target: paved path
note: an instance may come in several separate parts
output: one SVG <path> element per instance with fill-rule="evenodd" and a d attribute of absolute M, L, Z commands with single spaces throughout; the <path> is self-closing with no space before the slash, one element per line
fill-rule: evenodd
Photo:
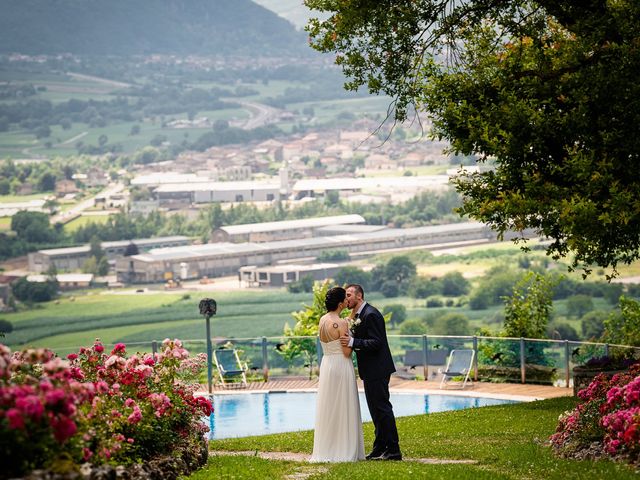
<path fill-rule="evenodd" d="M 306 453 L 296 452 L 283 452 L 239 451 L 225 451 L 219 450 L 217 451 L 209 451 L 210 456 L 240 456 L 257 457 L 270 460 L 279 460 L 301 462 L 308 462 L 311 455 Z M 426 458 L 404 458 L 404 461 L 412 461 L 427 464 L 474 464 L 478 462 L 474 460 L 458 459 Z"/>

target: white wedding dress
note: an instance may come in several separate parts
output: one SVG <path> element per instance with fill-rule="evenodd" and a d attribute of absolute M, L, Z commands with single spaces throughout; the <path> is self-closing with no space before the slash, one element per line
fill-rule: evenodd
<path fill-rule="evenodd" d="M 344 356 L 339 339 L 325 343 L 321 341 L 323 356 L 320 369 L 316 408 L 314 444 L 311 462 L 351 462 L 365 459 L 361 414 L 354 367 L 351 359 Z"/>

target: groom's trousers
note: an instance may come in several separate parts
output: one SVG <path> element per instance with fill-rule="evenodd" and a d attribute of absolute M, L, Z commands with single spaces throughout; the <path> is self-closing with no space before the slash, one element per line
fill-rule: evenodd
<path fill-rule="evenodd" d="M 386 450 L 392 453 L 396 453 L 400 452 L 398 434 L 392 405 L 389 400 L 389 376 L 379 379 L 363 380 L 365 395 L 375 429 L 375 438 L 373 446 L 373 451 L 382 452 Z"/>

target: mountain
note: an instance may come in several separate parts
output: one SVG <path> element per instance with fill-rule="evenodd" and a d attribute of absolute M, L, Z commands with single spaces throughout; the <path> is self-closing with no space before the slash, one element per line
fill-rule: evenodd
<path fill-rule="evenodd" d="M 328 18 L 329 14 L 324 12 L 313 11 L 306 7 L 302 2 L 302 0 L 253 0 L 258 4 L 272 11 L 291 22 L 300 30 L 304 28 L 310 18 L 317 18 L 324 19 Z"/>
<path fill-rule="evenodd" d="M 296 30 L 293 25 L 273 12 L 248 0 L 0 0 L 0 53 L 47 54 L 69 53 L 87 55 L 185 54 L 261 56 L 305 54 L 309 49 L 305 34 Z"/>

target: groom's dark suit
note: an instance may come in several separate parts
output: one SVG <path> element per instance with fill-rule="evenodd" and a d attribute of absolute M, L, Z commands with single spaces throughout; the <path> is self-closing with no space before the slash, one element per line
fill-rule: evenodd
<path fill-rule="evenodd" d="M 366 399 L 375 428 L 375 439 L 373 447 L 373 453 L 376 457 L 386 451 L 394 454 L 399 452 L 398 435 L 392 406 L 389 400 L 389 383 L 390 375 L 396 371 L 388 344 L 383 316 L 376 308 L 366 303 L 359 316 L 360 324 L 355 327 L 353 333 L 353 348 L 356 354 L 359 376 L 363 380 Z"/>

